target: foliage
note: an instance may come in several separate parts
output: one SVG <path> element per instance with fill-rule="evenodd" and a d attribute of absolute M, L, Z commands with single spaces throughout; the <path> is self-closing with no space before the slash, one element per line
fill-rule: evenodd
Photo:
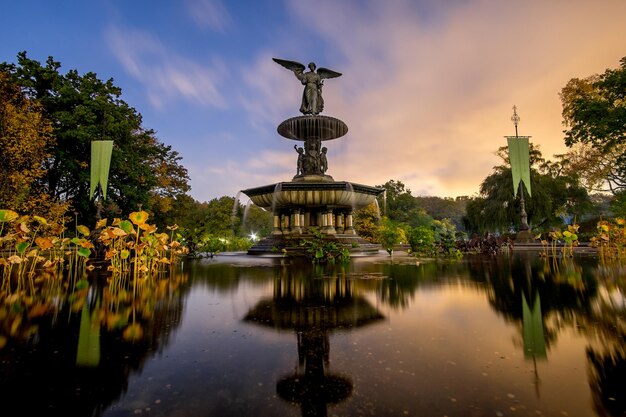
<path fill-rule="evenodd" d="M 299 241 L 299 245 L 304 249 L 307 256 L 313 263 L 332 263 L 336 261 L 344 262 L 350 260 L 350 254 L 348 248 L 334 241 L 326 240 L 321 232 L 315 228 L 311 228 L 312 238 L 301 238 Z"/>
<path fill-rule="evenodd" d="M 604 170 L 607 175 L 605 179 L 613 192 L 626 187 L 626 129 L 626 56 L 620 60 L 620 66 L 616 69 L 608 69 L 602 74 L 593 75 L 583 79 L 575 78 L 571 79 L 562 90 L 560 94 L 563 110 L 563 123 L 566 127 L 565 134 L 565 144 L 570 147 L 576 144 L 586 144 L 596 151 L 596 155 L 612 155 L 614 161 L 607 161 L 612 165 Z"/>
<path fill-rule="evenodd" d="M 558 156 L 563 160 L 564 173 L 567 175 L 578 175 L 581 185 L 590 193 L 596 192 L 605 193 L 609 193 L 615 195 L 626 188 L 626 178 L 622 173 L 623 168 L 617 163 L 624 153 L 626 153 L 626 144 L 618 144 L 606 150 L 599 149 L 588 143 L 575 143 L 567 153 Z"/>
<path fill-rule="evenodd" d="M 435 220 L 432 227 L 434 231 L 434 236 L 438 246 L 439 253 L 445 256 L 457 256 L 458 254 L 455 246 L 456 238 L 456 228 L 454 224 L 445 218 L 443 221 Z"/>
<path fill-rule="evenodd" d="M 602 220 L 597 223 L 597 234 L 591 239 L 590 244 L 599 249 L 599 254 L 602 260 L 621 260 L 626 259 L 626 220 L 622 217 L 618 217 L 612 220 Z"/>
<path fill-rule="evenodd" d="M 455 254 L 465 254 L 469 253 L 489 255 L 496 255 L 504 251 L 509 250 L 512 246 L 512 240 L 506 237 L 499 236 L 489 233 L 480 237 L 478 234 L 473 234 L 470 239 L 460 239 L 456 241 L 455 246 L 458 252 Z"/>
<path fill-rule="evenodd" d="M 89 199 L 89 169 L 90 145 L 93 140 L 114 140 L 107 200 L 102 208 L 104 215 L 112 217 L 121 212 L 130 212 L 142 206 L 147 211 L 163 213 L 168 211 L 176 198 L 189 190 L 187 170 L 179 164 L 181 159 L 177 153 L 157 139 L 154 131 L 143 128 L 141 115 L 121 99 L 121 89 L 113 84 L 113 80 L 102 81 L 92 72 L 81 75 L 75 70 L 60 74 L 60 63 L 49 57 L 44 65 L 29 58 L 24 51 L 18 54 L 17 64 L 0 63 L 0 69 L 8 73 L 12 82 L 20 87 L 27 98 L 40 104 L 43 113 L 52 123 L 56 145 L 49 144 L 44 150 L 51 155 L 45 160 L 43 186 L 56 201 L 71 202 L 81 222 L 90 222 L 95 218 L 96 206 Z"/>
<path fill-rule="evenodd" d="M 544 234 L 540 233 L 534 238 L 540 241 L 543 247 L 542 257 L 550 255 L 555 256 L 557 255 L 557 249 L 559 247 L 563 256 L 573 257 L 573 248 L 579 244 L 579 239 L 578 235 L 579 225 L 575 224 L 567 225 L 567 230 L 562 231 L 559 229 L 554 229 Z"/>
<path fill-rule="evenodd" d="M 25 96 L 15 84 L 11 83 L 6 72 L 0 71 L 0 164 L 4 172 L 0 178 L 0 207 L 10 207 L 18 212 L 34 214 L 54 220 L 58 222 L 67 209 L 67 204 L 60 204 L 53 201 L 42 182 L 45 173 L 44 164 L 50 156 L 48 149 L 54 145 L 51 123 L 43 117 L 41 105 Z"/>
<path fill-rule="evenodd" d="M 380 222 L 380 213 L 376 205 L 373 203 L 359 210 L 354 213 L 354 228 L 358 235 L 371 242 L 375 242 Z"/>
<path fill-rule="evenodd" d="M 449 219 L 456 227 L 458 231 L 464 228 L 463 219 L 465 212 L 466 204 L 469 199 L 467 196 L 462 196 L 454 198 L 444 198 L 432 196 L 417 196 L 416 199 L 420 207 L 422 207 L 429 216 L 436 220 L 440 220 Z"/>
<path fill-rule="evenodd" d="M 559 227 L 563 225 L 563 219 L 572 216 L 580 216 L 590 210 L 592 206 L 587 193 L 584 188 L 580 186 L 578 176 L 572 174 L 566 175 L 563 170 L 563 160 L 547 161 L 542 158 L 539 149 L 531 144 L 531 186 L 533 190 L 533 196 L 524 195 L 525 205 L 529 223 L 532 228 L 540 228 Z M 480 195 L 467 201 L 465 223 L 466 229 L 470 232 L 481 234 L 488 232 L 508 233 L 519 223 L 520 215 L 520 205 L 519 198 L 514 198 L 511 173 L 509 166 L 503 165 L 494 167 L 494 172 L 483 181 L 480 188 Z M 501 147 L 498 152 L 506 164 L 508 160 L 505 147 Z"/>
<path fill-rule="evenodd" d="M 79 276 L 86 270 L 91 270 L 95 266 L 86 264 L 93 260 L 104 260 L 113 279 L 132 280 L 136 286 L 139 280 L 165 271 L 170 265 L 174 265 L 187 251 L 173 236 L 174 226 L 170 229 L 172 233 L 157 233 L 157 227 L 147 223 L 148 213 L 144 211 L 131 213 L 128 220 L 116 219 L 111 226 L 106 226 L 106 219 L 99 221 L 94 232 L 83 225 L 75 225 L 74 237 L 66 236 L 65 226 L 51 223 L 39 216 L 22 216 L 11 210 L 0 210 L 0 266 L 2 270 L 2 292 L 22 291 L 27 286 L 34 290 L 33 279 L 36 272 L 53 271 L 59 275 L 66 273 L 73 277 Z"/>
<path fill-rule="evenodd" d="M 614 216 L 619 217 L 626 218 L 626 189 L 622 189 L 615 193 L 614 198 L 609 202 L 610 208 Z"/>
<path fill-rule="evenodd" d="M 427 225 L 433 220 L 419 204 L 417 199 L 411 195 L 410 189 L 405 188 L 405 186 L 401 181 L 389 180 L 385 184 L 376 186 L 385 189 L 384 197 L 379 197 L 378 205 L 383 208 L 383 215 L 393 221 L 406 224 L 412 227 L 423 225 Z"/>
<path fill-rule="evenodd" d="M 386 250 L 390 256 L 393 254 L 394 246 L 400 243 L 408 241 L 404 231 L 397 223 L 392 221 L 385 217 L 383 217 L 381 226 L 378 231 L 378 241 L 382 246 Z"/>
<path fill-rule="evenodd" d="M 425 226 L 418 226 L 409 230 L 408 237 L 408 242 L 411 248 L 411 250 L 414 254 L 422 256 L 435 256 L 436 250 L 435 232 L 432 228 Z"/>

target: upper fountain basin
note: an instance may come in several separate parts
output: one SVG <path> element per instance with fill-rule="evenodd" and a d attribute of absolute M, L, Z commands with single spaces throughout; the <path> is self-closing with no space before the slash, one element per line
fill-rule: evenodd
<path fill-rule="evenodd" d="M 316 115 L 314 116 L 300 116 L 291 118 L 284 121 L 277 128 L 279 134 L 286 138 L 296 140 L 319 139 L 323 141 L 335 139 L 343 136 L 347 133 L 348 129 L 347 125 L 342 120 L 327 116 Z"/>

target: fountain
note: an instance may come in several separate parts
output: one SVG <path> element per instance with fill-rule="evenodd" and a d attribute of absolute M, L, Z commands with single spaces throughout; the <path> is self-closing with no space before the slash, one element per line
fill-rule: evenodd
<path fill-rule="evenodd" d="M 348 126 L 337 118 L 319 115 L 323 109 L 322 87 L 324 79 L 338 77 L 343 74 L 324 68 L 316 68 L 314 63 L 309 63 L 309 71 L 305 72 L 305 66 L 298 62 L 273 58 L 275 62 L 292 71 L 305 87 L 303 93 L 300 111 L 303 115 L 290 118 L 279 124 L 277 131 L 284 138 L 303 142 L 303 146 L 293 145 L 297 155 L 296 174 L 291 181 L 283 182 L 242 190 L 256 205 L 266 210 L 271 210 L 273 217 L 273 228 L 272 235 L 262 239 L 249 250 L 248 254 L 261 254 L 284 250 L 293 256 L 302 254 L 297 240 L 312 236 L 313 230 L 319 230 L 326 239 L 344 245 L 353 253 L 377 253 L 381 246 L 369 242 L 359 236 L 355 230 L 353 216 L 355 211 L 376 202 L 376 197 L 383 193 L 385 189 L 344 181 L 335 181 L 328 173 L 327 148 L 322 146 L 322 142 L 340 138 L 348 132 Z"/>

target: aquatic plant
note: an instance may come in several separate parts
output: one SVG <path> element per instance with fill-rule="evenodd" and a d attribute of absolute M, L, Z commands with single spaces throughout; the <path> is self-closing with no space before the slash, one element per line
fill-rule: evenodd
<path fill-rule="evenodd" d="M 626 259 L 626 220 L 620 217 L 612 220 L 600 220 L 597 224 L 597 234 L 590 239 L 590 244 L 593 246 L 598 248 L 600 256 L 602 260 L 617 260 Z"/>

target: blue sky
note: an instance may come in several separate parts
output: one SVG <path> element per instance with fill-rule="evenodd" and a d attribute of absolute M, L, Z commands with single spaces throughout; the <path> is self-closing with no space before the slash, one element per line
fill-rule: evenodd
<path fill-rule="evenodd" d="M 324 83 L 325 114 L 342 120 L 350 127 L 346 137 L 328 142 L 329 175 L 337 179 L 378 186 L 390 179 L 403 181 L 413 194 L 447 197 L 477 194 L 481 182 L 499 161 L 494 152 L 506 144 L 505 135 L 513 135 L 512 106 L 517 105 L 520 118 L 519 134 L 532 136 L 546 157 L 565 152 L 559 92 L 570 78 L 585 77 L 617 66 L 626 52 L 626 0 L 534 0 L 518 1 L 500 0 L 379 0 L 259 1 L 180 0 L 176 1 L 108 0 L 74 1 L 24 0 L 3 2 L 0 6 L 0 62 L 15 62 L 18 51 L 26 51 L 29 57 L 44 62 L 49 55 L 61 63 L 61 71 L 95 72 L 101 80 L 112 79 L 123 91 L 122 98 L 142 114 L 144 127 L 155 130 L 160 140 L 179 152 L 191 178 L 192 196 L 201 201 L 237 193 L 242 189 L 290 180 L 295 174 L 296 158 L 292 141 L 277 135 L 276 126 L 285 119 L 298 115 L 302 87 L 292 74 L 272 61 L 273 57 L 315 64 L 344 73 Z"/>

